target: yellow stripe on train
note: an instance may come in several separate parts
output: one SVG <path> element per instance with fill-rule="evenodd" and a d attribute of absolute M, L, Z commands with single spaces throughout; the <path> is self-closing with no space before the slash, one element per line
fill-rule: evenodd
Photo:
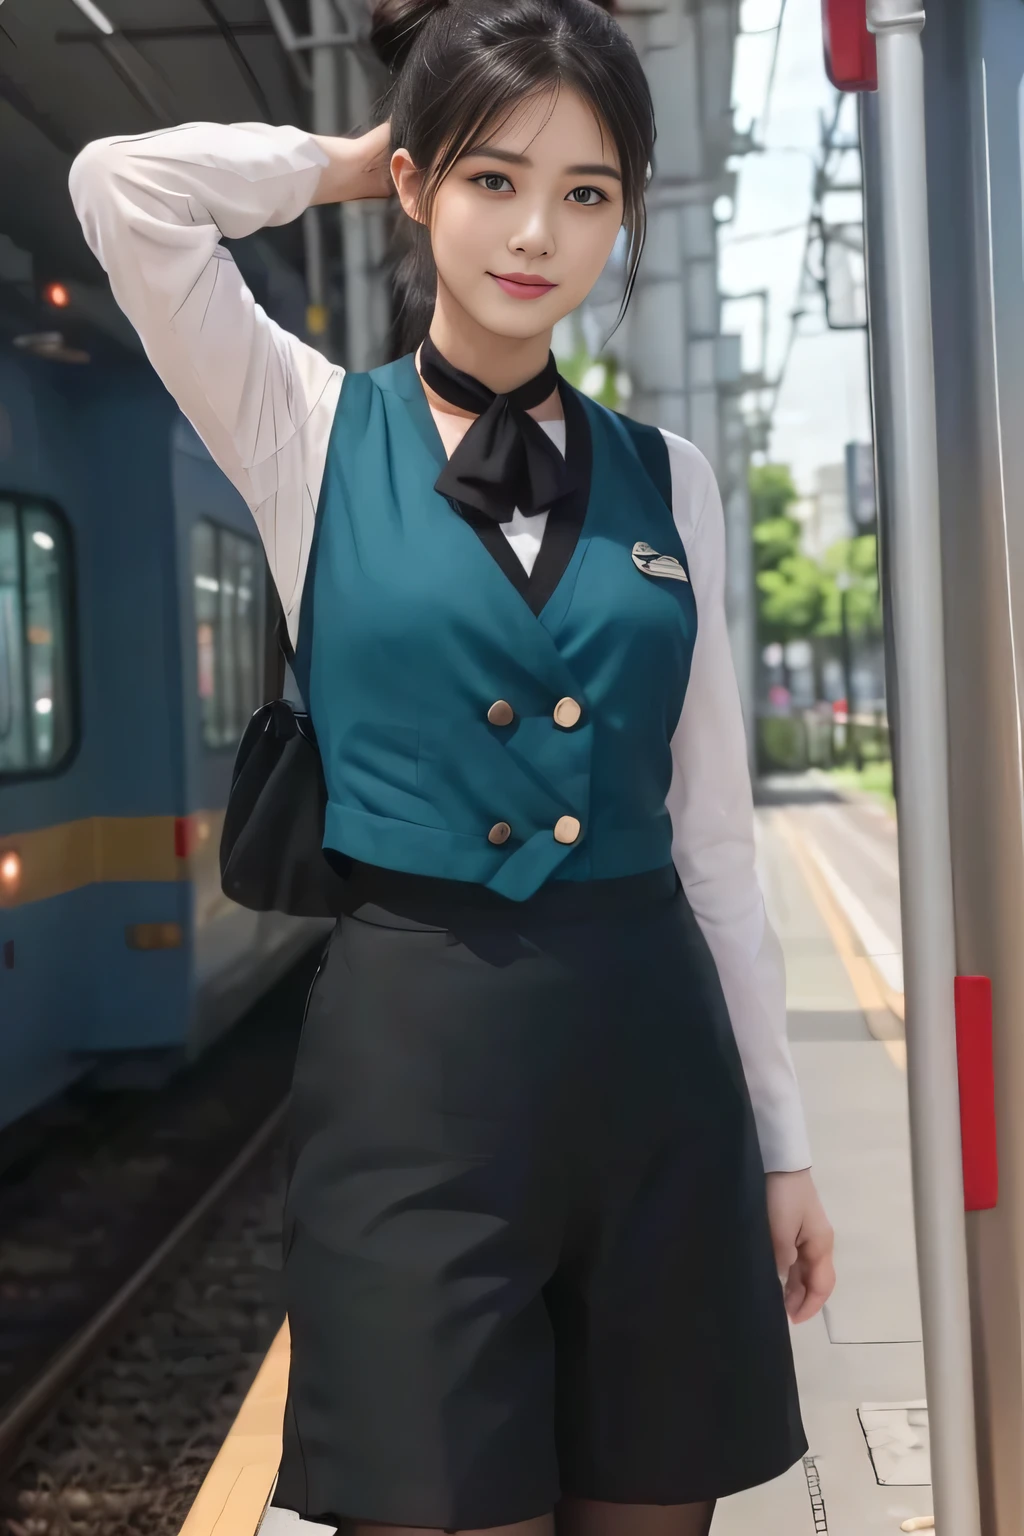
<path fill-rule="evenodd" d="M 115 882 L 162 882 L 199 879 L 207 883 L 215 876 L 219 888 L 218 846 L 224 811 L 196 812 L 187 816 L 91 817 L 15 834 L 0 835 L 0 908 L 8 909 L 66 894 L 93 884 Z"/>

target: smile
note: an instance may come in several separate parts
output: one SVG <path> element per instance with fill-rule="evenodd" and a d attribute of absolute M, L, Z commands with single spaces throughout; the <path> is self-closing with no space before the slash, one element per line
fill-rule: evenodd
<path fill-rule="evenodd" d="M 558 284 L 551 283 L 541 278 L 524 274 L 489 274 L 507 295 L 517 299 L 534 299 L 542 297 L 551 291 Z"/>

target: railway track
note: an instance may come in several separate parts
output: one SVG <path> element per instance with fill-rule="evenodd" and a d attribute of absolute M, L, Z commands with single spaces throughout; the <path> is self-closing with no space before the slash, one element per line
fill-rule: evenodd
<path fill-rule="evenodd" d="M 124 1322 L 144 1290 L 179 1253 L 198 1228 L 273 1141 L 282 1127 L 287 1102 L 283 1098 L 236 1156 L 167 1235 L 98 1311 L 49 1359 L 39 1374 L 0 1411 L 0 1469 L 16 1454 L 28 1432 L 40 1421 L 59 1395 Z"/>
<path fill-rule="evenodd" d="M 109 1142 L 92 1126 L 63 1140 L 51 1157 L 43 1149 L 0 1181 L 0 1533 L 27 1536 L 90 1530 L 71 1514 L 76 1496 L 83 1509 L 121 1479 L 124 1467 L 101 1467 L 102 1453 L 66 1454 L 96 1409 L 71 1401 L 84 1375 L 103 1375 L 104 1350 L 112 1354 L 108 1387 L 99 1389 L 100 1420 L 122 1399 L 128 1411 L 118 1437 L 123 1446 L 148 1434 L 146 1410 L 135 1419 L 124 1371 L 116 1363 L 117 1339 L 129 1335 L 128 1355 L 139 1346 L 147 1363 L 141 1399 L 159 1399 L 164 1363 L 169 1387 L 177 1374 L 204 1376 L 205 1364 L 228 1381 L 259 1358 L 276 1315 L 276 1254 L 285 1096 L 316 956 L 311 954 L 201 1063 L 129 1114 L 116 1109 Z M 253 1226 L 245 1204 L 269 1200 L 254 1258 L 242 1237 L 237 1266 L 227 1242 L 203 1286 L 230 1303 L 197 1327 L 189 1320 L 170 1329 L 176 1340 L 166 1360 L 146 1343 L 155 1296 L 164 1294 L 162 1329 L 180 1306 L 173 1293 L 185 1286 L 184 1312 L 189 1313 L 188 1278 L 196 1247 L 203 1265 L 204 1244 L 234 1192 L 239 1233 Z M 249 1316 L 239 1313 L 232 1273 L 247 1274 Z M 59 1518 L 42 1520 L 32 1500 L 49 1496 L 59 1504 Z M 231 1348 L 234 1335 L 248 1339 L 256 1326 L 253 1347 Z M 107 1517 L 96 1529 L 112 1536 L 118 1525 Z"/>

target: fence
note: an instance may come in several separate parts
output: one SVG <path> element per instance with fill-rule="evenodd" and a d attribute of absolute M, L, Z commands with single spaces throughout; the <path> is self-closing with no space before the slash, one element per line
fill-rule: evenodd
<path fill-rule="evenodd" d="M 872 712 L 859 712 L 851 719 L 834 713 L 830 705 L 785 714 L 763 713 L 757 719 L 757 756 L 759 772 L 801 772 L 813 767 L 825 769 L 841 766 L 862 767 L 872 762 L 889 761 L 891 753 L 888 722 L 882 707 Z"/>

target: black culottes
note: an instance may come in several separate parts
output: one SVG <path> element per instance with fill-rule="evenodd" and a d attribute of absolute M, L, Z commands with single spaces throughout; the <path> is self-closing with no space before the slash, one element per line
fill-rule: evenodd
<path fill-rule="evenodd" d="M 292 1353 L 281 1468 L 273 1503 L 327 1523 L 352 1519 L 455 1530 L 511 1523 L 548 1513 L 562 1494 L 621 1503 L 676 1504 L 721 1497 L 779 1476 L 806 1452 L 786 1316 L 767 1223 L 764 1175 L 747 1088 L 714 962 L 673 870 L 632 882 L 600 882 L 606 900 L 548 890 L 528 903 L 364 906 L 338 923 L 311 993 L 295 1070 L 284 1264 Z"/>

